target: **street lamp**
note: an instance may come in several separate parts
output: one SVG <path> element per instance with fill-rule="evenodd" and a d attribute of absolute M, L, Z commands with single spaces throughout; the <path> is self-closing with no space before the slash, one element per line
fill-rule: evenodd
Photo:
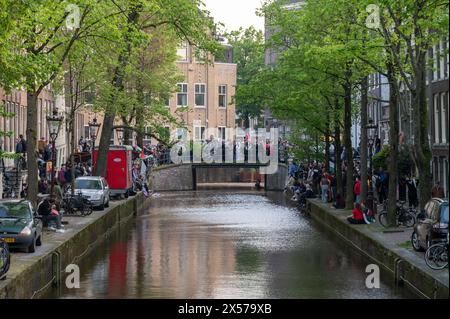
<path fill-rule="evenodd" d="M 378 129 L 378 125 L 374 124 L 372 119 L 369 119 L 368 124 L 366 127 L 368 139 L 369 153 L 369 168 L 371 179 L 372 181 L 373 171 L 373 151 Z M 371 208 L 374 213 L 376 213 L 376 207 L 378 205 L 374 205 L 373 186 L 371 181 L 367 196 L 368 207 Z"/>
<path fill-rule="evenodd" d="M 123 145 L 124 139 L 124 129 L 120 128 L 119 128 L 117 129 L 116 130 L 116 138 L 117 136 L 118 145 Z"/>
<path fill-rule="evenodd" d="M 55 181 L 55 176 L 56 154 L 56 147 L 55 145 L 63 119 L 63 116 L 58 115 L 58 111 L 57 108 L 54 108 L 52 114 L 52 115 L 47 116 L 46 119 L 48 126 L 50 139 L 52 144 L 52 159 L 51 182 L 51 196 L 53 196 L 53 193 Z"/>
<path fill-rule="evenodd" d="M 97 118 L 95 116 L 88 124 L 89 128 L 89 132 L 91 140 L 91 175 L 93 175 L 94 167 L 94 158 L 95 142 L 97 138 L 99 129 L 101 125 L 101 124 L 97 122 Z"/>

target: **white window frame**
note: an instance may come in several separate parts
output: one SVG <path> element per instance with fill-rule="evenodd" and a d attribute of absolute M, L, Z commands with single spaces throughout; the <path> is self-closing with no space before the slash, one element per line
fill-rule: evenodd
<path fill-rule="evenodd" d="M 184 40 L 177 48 L 177 61 L 181 62 L 185 62 L 188 61 L 189 54 L 188 53 L 188 45 Z M 182 52 L 184 50 L 183 55 L 178 54 Z"/>
<path fill-rule="evenodd" d="M 219 85 L 218 90 L 218 107 L 221 108 L 227 108 L 228 101 L 227 97 L 228 91 L 228 86 L 225 84 L 221 84 L 223 85 Z M 223 96 L 224 96 L 224 106 L 221 106 L 220 103 L 220 97 Z M 221 88 L 225 88 L 225 92 L 223 93 L 221 92 Z"/>
<path fill-rule="evenodd" d="M 440 64 L 439 49 L 440 45 L 438 44 L 434 46 L 433 47 L 433 53 L 434 65 L 433 76 L 433 80 L 439 80 L 440 74 L 440 67 L 439 69 Z"/>
<path fill-rule="evenodd" d="M 439 144 L 440 143 L 439 132 L 440 134 L 439 124 L 440 126 L 439 118 L 439 114 L 440 110 L 439 107 L 439 103 L 440 95 L 438 94 L 434 94 L 433 98 L 434 112 L 434 132 L 435 136 L 434 141 L 435 144 Z"/>
<path fill-rule="evenodd" d="M 204 136 L 203 137 L 202 134 L 202 128 L 204 129 L 203 131 L 203 135 L 206 133 L 206 127 L 201 125 L 195 125 L 193 126 L 194 132 L 194 141 L 200 141 L 204 139 Z M 197 134 L 197 129 L 199 129 L 199 134 Z"/>
<path fill-rule="evenodd" d="M 152 136 L 148 135 L 151 131 L 151 127 L 149 126 L 145 126 L 144 129 L 143 141 L 146 145 L 146 143 L 151 143 L 152 138 L 150 137 Z"/>
<path fill-rule="evenodd" d="M 194 83 L 194 106 L 197 108 L 206 108 L 207 102 L 207 88 L 206 83 Z M 204 97 L 204 104 L 202 105 L 197 105 L 197 95 L 200 95 L 203 94 Z M 197 87 L 201 88 L 202 86 L 204 87 L 204 91 L 202 94 L 201 89 L 199 94 L 198 92 L 197 94 Z"/>
<path fill-rule="evenodd" d="M 440 94 L 441 103 L 440 107 L 441 115 L 441 127 L 442 143 L 445 144 L 448 142 L 447 130 L 448 128 L 446 124 L 446 119 L 447 121 L 448 113 L 447 115 L 448 110 L 446 110 L 445 103 L 446 94 L 445 92 Z"/>
<path fill-rule="evenodd" d="M 223 139 L 221 140 L 226 140 L 227 136 L 227 133 L 226 126 L 218 126 L 218 135 L 217 133 L 218 138 Z M 223 129 L 223 135 L 221 131 L 221 130 Z"/>
<path fill-rule="evenodd" d="M 189 91 L 188 83 L 177 83 L 177 90 L 176 101 L 177 107 L 187 107 L 189 104 L 189 96 L 188 89 Z M 185 94 L 186 96 L 186 105 L 179 105 L 179 100 L 178 98 L 179 94 Z M 184 87 L 185 85 L 186 87 L 186 91 L 183 91 Z M 180 92 L 180 85 L 182 90 Z"/>

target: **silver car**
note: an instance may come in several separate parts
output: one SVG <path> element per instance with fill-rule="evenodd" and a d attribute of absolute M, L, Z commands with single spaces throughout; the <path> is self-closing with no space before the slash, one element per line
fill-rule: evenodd
<path fill-rule="evenodd" d="M 110 194 L 110 190 L 106 180 L 102 177 L 92 176 L 87 177 L 80 177 L 75 180 L 75 195 L 80 193 L 84 196 L 91 202 L 93 206 L 98 208 L 102 210 L 106 207 L 109 207 Z"/>

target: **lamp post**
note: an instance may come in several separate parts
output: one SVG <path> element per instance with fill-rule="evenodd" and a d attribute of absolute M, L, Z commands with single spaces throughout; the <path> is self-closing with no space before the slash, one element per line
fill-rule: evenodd
<path fill-rule="evenodd" d="M 124 139 L 124 129 L 118 128 L 117 130 L 116 128 L 116 133 L 117 137 L 118 145 L 123 145 Z"/>
<path fill-rule="evenodd" d="M 373 150 L 376 138 L 376 134 L 378 129 L 378 125 L 374 124 L 372 119 L 369 119 L 368 124 L 366 127 L 368 133 L 369 159 L 369 169 L 371 177 L 370 188 L 369 186 L 367 197 L 368 207 L 371 208 L 374 213 L 376 213 L 376 211 L 377 205 L 374 205 L 373 187 L 372 183 L 373 169 Z"/>
<path fill-rule="evenodd" d="M 89 128 L 89 132 L 91 140 L 91 176 L 93 175 L 94 165 L 94 160 L 95 142 L 98 135 L 98 131 L 101 125 L 101 124 L 97 122 L 97 118 L 95 116 L 88 124 Z"/>
<path fill-rule="evenodd" d="M 63 119 L 63 116 L 58 115 L 58 111 L 57 108 L 54 108 L 52 114 L 52 115 L 47 116 L 46 119 L 48 126 L 50 139 L 52 144 L 52 158 L 51 181 L 51 197 L 53 197 L 53 194 L 55 182 L 55 177 L 56 155 L 56 147 L 55 145 Z"/>

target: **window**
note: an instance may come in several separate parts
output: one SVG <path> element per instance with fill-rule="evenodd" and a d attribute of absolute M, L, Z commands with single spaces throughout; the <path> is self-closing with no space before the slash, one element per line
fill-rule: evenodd
<path fill-rule="evenodd" d="M 194 126 L 194 140 L 199 141 L 204 139 L 205 129 L 205 127 L 203 126 Z"/>
<path fill-rule="evenodd" d="M 94 104 L 95 96 L 95 88 L 92 86 L 90 86 L 84 93 L 84 101 L 86 105 L 92 105 Z"/>
<path fill-rule="evenodd" d="M 220 85 L 219 88 L 219 93 L 218 91 L 219 97 L 219 107 L 226 107 L 227 105 L 227 86 L 225 85 Z"/>
<path fill-rule="evenodd" d="M 165 106 L 168 108 L 170 108 L 170 98 L 168 97 L 164 99 Z"/>
<path fill-rule="evenodd" d="M 146 126 L 144 129 L 144 132 L 143 141 L 146 145 L 147 144 L 151 143 L 151 128 L 150 126 Z"/>
<path fill-rule="evenodd" d="M 187 106 L 188 104 L 188 85 L 186 84 L 177 84 L 178 89 L 177 98 L 177 106 L 182 107 Z"/>
<path fill-rule="evenodd" d="M 382 118 L 384 119 L 389 118 L 389 106 L 383 106 L 382 109 Z"/>
<path fill-rule="evenodd" d="M 436 80 L 438 80 L 440 76 L 440 55 L 439 48 L 440 48 L 439 44 L 434 47 L 434 77 L 432 77 Z"/>
<path fill-rule="evenodd" d="M 447 143 L 447 129 L 448 127 L 446 122 L 448 114 L 447 115 L 447 111 L 448 103 L 446 103 L 446 93 L 441 93 L 441 127 L 442 143 Z"/>
<path fill-rule="evenodd" d="M 445 40 L 441 41 L 442 57 L 441 61 L 442 67 L 442 75 L 444 78 L 448 78 L 448 53 L 447 49 L 448 45 L 448 43 L 447 39 L 443 39 Z M 445 52 L 447 52 L 447 53 L 446 55 Z"/>
<path fill-rule="evenodd" d="M 437 145 L 440 141 L 439 137 L 440 133 L 440 120 L 439 115 L 440 117 L 439 102 L 439 95 L 435 93 L 433 101 L 434 107 L 434 135 L 435 133 L 434 139 L 434 141 Z"/>
<path fill-rule="evenodd" d="M 188 47 L 186 42 L 183 42 L 177 49 L 177 53 L 178 61 L 187 61 L 188 57 Z"/>
<path fill-rule="evenodd" d="M 85 125 L 84 128 L 84 138 L 86 139 L 90 139 L 90 130 L 88 125 Z"/>
<path fill-rule="evenodd" d="M 226 127 L 218 127 L 218 137 L 223 140 L 227 139 L 226 138 Z"/>
<path fill-rule="evenodd" d="M 177 140 L 180 140 L 186 138 L 187 136 L 187 131 L 183 128 L 177 128 L 175 132 L 176 135 L 173 137 Z"/>
<path fill-rule="evenodd" d="M 205 84 L 195 84 L 195 106 L 197 106 L 204 107 L 205 105 L 206 85 Z"/>

